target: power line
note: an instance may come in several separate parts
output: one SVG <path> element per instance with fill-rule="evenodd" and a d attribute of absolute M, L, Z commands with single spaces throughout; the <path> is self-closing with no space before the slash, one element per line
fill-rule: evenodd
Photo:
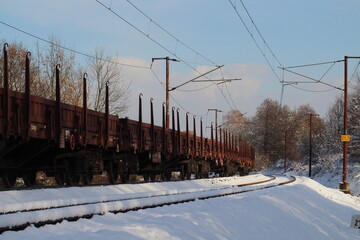
<path fill-rule="evenodd" d="M 167 30 L 150 17 L 146 14 L 134 4 L 129 0 L 126 1 L 131 5 L 137 10 L 144 16 L 149 19 L 150 23 L 152 23 L 159 27 L 162 30 L 170 36 L 177 41 L 177 45 L 179 43 L 181 44 L 191 51 L 195 53 L 199 56 L 200 56 L 204 59 L 211 63 L 212 65 L 216 65 L 213 61 L 203 55 L 198 52 L 182 41 L 180 40 Z"/>
<path fill-rule="evenodd" d="M 326 72 L 325 70 L 325 72 L 321 77 L 319 80 L 320 82 L 325 76 L 332 68 L 336 63 L 335 61 L 327 70 Z"/>
<path fill-rule="evenodd" d="M 253 19 L 250 14 L 243 2 L 243 0 L 240 0 L 242 5 L 244 8 L 252 23 L 255 27 L 255 28 L 257 31 L 259 35 L 263 41 L 264 43 L 267 47 L 274 58 L 280 65 L 282 65 L 271 49 L 268 44 L 265 40 L 263 36 L 259 30 L 257 26 L 253 20 Z"/>
<path fill-rule="evenodd" d="M 217 85 L 216 85 L 220 91 L 222 95 L 226 101 L 229 106 L 232 111 L 233 109 L 233 108 L 228 100 L 224 94 L 222 89 Z"/>
<path fill-rule="evenodd" d="M 187 66 L 200 74 L 202 73 L 197 70 L 197 69 L 192 66 L 186 61 L 181 58 L 175 53 L 170 50 L 155 39 L 148 34 L 147 35 L 144 31 L 137 27 L 126 19 L 110 8 L 105 5 L 105 4 L 98 0 L 95 1 L 97 2 L 106 9 L 119 18 L 136 30 L 146 37 L 148 38 L 155 43 L 160 47 L 169 53 L 177 58 Z"/>
<path fill-rule="evenodd" d="M 217 83 L 211 83 L 211 84 L 201 88 L 194 89 L 184 90 L 180 89 L 176 89 L 177 91 L 186 92 L 194 92 L 203 90 L 208 88 L 214 85 L 215 84 Z"/>
<path fill-rule="evenodd" d="M 299 65 L 295 66 L 283 67 L 278 67 L 280 68 L 284 71 L 286 71 L 299 76 L 305 78 L 312 80 L 314 82 L 301 82 L 297 81 L 293 82 L 285 82 L 283 79 L 283 87 L 289 85 L 292 87 L 302 91 L 309 92 L 317 93 L 328 92 L 338 89 L 343 91 L 342 87 L 344 85 L 336 86 L 321 81 L 332 68 L 336 63 L 342 62 L 345 60 L 337 60 L 335 61 L 331 61 L 318 63 Z M 327 64 L 331 64 L 331 65 L 324 73 L 319 79 L 316 79 L 290 70 L 288 69 L 299 68 L 310 67 L 314 66 L 325 65 Z M 299 83 L 320 83 L 328 86 L 332 88 L 333 89 L 321 90 L 310 90 L 295 86 L 292 84 L 297 84 Z"/>
<path fill-rule="evenodd" d="M 120 65 L 128 67 L 141 68 L 146 69 L 150 69 L 154 73 L 152 69 L 149 67 L 134 65 L 126 64 L 112 61 L 93 56 L 92 55 L 83 53 L 77 50 L 72 49 L 61 45 L 50 41 L 43 38 L 11 25 L 0 20 L 0 23 L 13 29 L 34 38 L 47 43 L 58 47 L 71 52 L 87 57 L 106 62 Z M 178 90 L 181 91 L 186 92 L 199 91 L 207 88 L 215 84 L 216 83 L 213 83 L 208 86 L 202 88 L 190 90 Z M 164 86 L 164 83 L 162 83 L 159 79 L 160 84 Z M 184 111 L 186 109 L 182 107 Z M 173 100 L 178 103 L 175 99 Z"/>
<path fill-rule="evenodd" d="M 340 88 L 340 87 L 332 85 L 333 84 L 329 84 L 317 79 L 315 79 L 311 77 L 295 72 L 287 69 L 288 68 L 284 68 L 282 69 L 288 72 L 292 73 L 301 77 L 303 77 L 313 81 L 317 83 L 320 83 L 327 86 L 338 89 L 339 90 L 344 90 Z M 327 70 L 326 74 L 328 72 Z M 287 82 L 282 82 L 285 83 Z"/>
<path fill-rule="evenodd" d="M 271 64 L 266 55 L 259 45 L 259 44 L 256 40 L 254 36 L 251 32 L 249 28 L 246 24 L 244 20 L 241 16 L 233 2 L 230 0 L 229 1 L 236 13 L 238 17 L 244 26 L 254 42 L 258 49 L 261 53 L 265 59 L 267 63 L 278 80 L 281 84 L 281 80 L 280 78 L 276 72 L 274 68 Z M 273 51 L 268 47 L 268 48 L 273 55 L 274 58 L 277 59 L 273 53 Z M 263 38 L 264 43 L 266 43 L 266 42 Z M 279 63 L 280 65 L 282 64 L 280 63 Z M 254 23 L 253 20 L 252 22 Z M 265 45 L 268 46 L 267 44 Z M 252 18 L 251 19 L 252 21 Z"/>
<path fill-rule="evenodd" d="M 334 64 L 339 62 L 343 62 L 345 60 L 337 60 L 335 61 L 324 62 L 318 63 L 308 64 L 295 66 L 283 67 L 279 67 L 282 68 L 287 69 L 296 68 L 300 68 L 304 67 L 315 66 L 327 64 L 333 63 Z"/>
<path fill-rule="evenodd" d="M 237 110 L 239 109 L 235 106 L 237 105 L 235 104 L 230 92 L 228 88 L 226 82 L 225 85 L 228 92 L 230 99 L 231 100 L 233 104 L 235 109 Z M 223 80 L 224 78 L 224 74 L 222 70 L 223 69 L 220 69 Z"/>
<path fill-rule="evenodd" d="M 151 67 L 150 69 L 153 73 L 158 81 L 162 86 L 165 86 L 165 83 L 163 83 L 153 70 Z"/>
<path fill-rule="evenodd" d="M 186 112 L 190 113 L 192 115 L 202 117 L 207 115 L 201 115 L 195 114 L 189 111 L 184 107 L 171 95 L 170 94 L 170 98 L 175 102 L 179 105 L 178 106 Z M 150 69 L 154 75 L 155 77 L 165 90 L 166 90 L 164 84 L 153 70 L 154 69 Z"/>
<path fill-rule="evenodd" d="M 98 0 L 96 0 L 97 2 L 116 16 L 132 27 L 143 35 L 151 40 L 166 51 L 176 57 L 182 62 L 192 69 L 200 74 L 203 74 L 197 70 L 197 69 L 193 67 L 187 62 L 182 59 L 175 53 L 170 50 L 148 34 L 147 34 L 139 28 L 114 11 Z M 133 4 L 129 1 L 127 1 L 141 13 L 150 20 L 150 22 L 155 24 L 172 37 L 179 42 L 183 44 L 183 42 L 182 42 L 157 23 L 138 8 Z M 231 109 L 233 109 L 229 103 L 223 92 L 221 90 L 221 92 L 225 99 L 228 103 Z M 211 85 L 208 86 L 201 89 L 196 89 L 196 91 L 204 89 L 211 86 Z M 193 51 L 198 55 L 203 56 L 194 50 L 190 49 Z M 185 108 L 181 106 L 184 110 L 186 110 Z M 179 103 L 174 99 L 175 102 Z M 209 62 L 213 63 L 211 60 Z M 155 74 L 154 70 L 152 72 Z"/>
<path fill-rule="evenodd" d="M 221 66 L 215 66 L 217 67 L 200 75 L 196 77 L 181 84 L 177 86 L 172 88 L 170 91 L 172 91 L 191 82 L 193 82 L 197 79 L 210 73 L 214 71 L 215 71 L 220 68 L 220 70 L 222 66 L 223 67 L 223 65 Z M 209 81 L 211 81 L 210 79 Z"/>
<path fill-rule="evenodd" d="M 150 69 L 159 81 L 163 87 L 163 84 L 155 73 L 150 67 L 135 65 L 127 64 L 113 61 L 101 58 L 88 54 L 81 52 L 77 50 L 66 47 L 54 42 L 50 41 L 31 33 L 11 25 L 0 20 L 0 23 L 6 26 L 29 36 L 52 45 L 74 53 L 80 55 L 90 58 L 127 67 L 141 68 L 144 69 Z M 198 55 L 215 65 L 214 62 L 203 55 L 199 53 L 177 38 L 170 33 L 149 17 L 128 0 L 128 2 L 132 5 L 138 9 L 143 14 L 159 27 L 180 43 Z M 176 56 L 176 54 L 171 52 L 171 51 L 162 45 L 154 39 L 146 34 L 138 28 L 122 17 L 113 11 L 109 8 L 107 8 L 104 4 L 97 0 L 97 2 L 106 8 L 121 19 L 141 33 L 145 35 L 150 39 L 156 43 L 161 47 L 170 53 Z M 205 89 L 214 85 L 216 83 L 213 83 L 205 87 L 191 90 L 181 90 L 185 92 L 198 91 Z M 171 96 L 172 99 L 184 110 L 189 113 L 175 98 Z M 197 69 L 193 68 L 190 64 L 183 60 L 180 60 L 197 72 L 200 73 Z M 229 103 L 222 91 L 222 93 L 226 101 Z M 198 116 L 206 116 L 204 115 L 197 115 Z M 192 115 L 196 115 L 196 114 L 191 113 Z M 230 99 L 231 97 L 230 93 L 229 91 Z"/>
<path fill-rule="evenodd" d="M 351 83 L 355 75 L 360 64 L 360 61 L 359 61 L 355 69 L 354 70 L 354 71 L 350 79 L 349 84 Z"/>
<path fill-rule="evenodd" d="M 290 86 L 299 90 L 307 92 L 317 93 L 328 92 L 336 90 L 338 90 L 334 88 L 326 90 L 308 90 L 303 88 L 297 87 L 299 86 L 289 85 Z"/>
<path fill-rule="evenodd" d="M 163 45 L 154 38 L 149 35 L 149 29 L 147 34 L 144 31 L 137 27 L 129 21 L 116 12 L 111 9 L 111 8 L 106 6 L 105 4 L 98 0 L 96 0 L 99 4 L 108 10 L 133 28 L 149 39 L 155 43 L 160 47 L 169 53 L 177 58 L 187 66 L 195 71 L 200 74 L 203 74 L 196 69 L 187 62 L 182 59 L 174 52 L 169 49 Z M 136 9 L 150 21 L 150 24 L 154 24 L 164 31 L 166 33 L 177 41 L 177 44 L 180 43 L 192 51 L 198 56 L 200 56 L 215 65 L 216 65 L 213 61 L 205 57 L 181 41 L 176 37 L 151 18 L 130 1 L 128 0 L 126 1 L 133 6 Z M 202 90 L 211 86 L 212 86 L 212 84 L 203 88 L 192 90 L 189 91 L 197 91 Z M 227 99 L 222 91 L 221 92 L 225 99 L 228 103 L 231 109 L 233 109 L 232 108 Z M 205 76 L 205 77 L 209 79 L 209 78 Z M 186 108 L 181 107 L 184 109 Z M 182 90 L 185 91 L 187 90 Z"/>
<path fill-rule="evenodd" d="M 227 89 L 228 91 L 229 96 L 231 100 L 234 105 L 235 109 L 236 109 L 238 110 L 236 106 L 229 90 L 230 89 Z M 218 88 L 225 99 L 228 103 L 230 107 L 231 111 L 233 109 L 230 105 L 227 99 L 224 94 L 220 89 L 218 85 L 217 84 Z M 221 75 L 223 79 L 225 78 L 222 69 L 220 69 Z M 226 82 L 225 84 L 226 88 L 227 88 Z"/>
<path fill-rule="evenodd" d="M 232 97 L 228 88 L 227 84 L 225 82 L 225 86 L 229 95 L 231 101 L 234 106 L 235 109 L 238 110 L 234 101 Z"/>
<path fill-rule="evenodd" d="M 74 53 L 80 55 L 97 60 L 99 60 L 105 62 L 111 63 L 127 67 L 130 67 L 147 69 L 150 67 L 141 66 L 137 65 L 126 64 L 109 60 L 101 58 L 88 54 L 81 52 L 77 50 L 66 47 L 61 45 L 57 43 L 52 42 L 43 38 L 28 32 L 16 27 L 4 22 L 0 20 L 0 23 L 15 30 L 34 38 L 52 45 L 63 49 Z"/>

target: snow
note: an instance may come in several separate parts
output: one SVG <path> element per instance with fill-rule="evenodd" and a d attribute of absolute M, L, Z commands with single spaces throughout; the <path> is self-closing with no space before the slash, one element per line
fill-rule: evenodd
<path fill-rule="evenodd" d="M 342 193 L 336 189 L 328 188 L 309 178 L 298 176 L 296 181 L 288 185 L 221 197 L 142 210 L 116 214 L 110 213 L 95 216 L 90 219 L 83 219 L 73 222 L 64 221 L 55 225 L 48 225 L 39 228 L 29 227 L 19 232 L 5 232 L 0 235 L 0 239 L 50 239 L 54 240 L 75 239 L 191 239 L 315 239 L 360 239 L 360 231 L 350 227 L 352 215 L 360 214 L 360 198 Z M 75 201 L 79 196 L 83 199 L 98 197 L 105 197 L 112 194 L 151 194 L 164 191 L 187 192 L 192 189 L 209 189 L 213 188 L 222 191 L 228 189 L 236 189 L 232 186 L 255 180 L 263 180 L 269 177 L 260 174 L 256 174 L 245 177 L 237 177 L 177 182 L 134 184 L 100 187 L 53 189 L 40 190 L 3 192 L 0 206 L 10 204 L 27 205 L 32 208 L 29 202 L 70 200 Z M 15 200 L 11 203 L 12 196 Z M 263 186 L 270 184 L 265 182 Z"/>
<path fill-rule="evenodd" d="M 212 184 L 216 186 L 204 188 L 194 188 L 183 190 L 161 191 L 116 195 L 110 194 L 109 196 L 105 195 L 97 198 L 92 196 L 94 190 L 90 187 L 83 189 L 83 193 L 89 198 L 57 200 L 43 201 L 43 208 L 66 206 L 66 208 L 58 208 L 34 211 L 30 212 L 20 212 L 23 209 L 39 209 L 41 201 L 29 202 L 24 202 L 20 204 L 4 204 L 4 209 L 11 209 L 11 211 L 15 211 L 14 207 L 17 206 L 18 212 L 4 215 L 0 215 L 0 228 L 19 226 L 32 223 L 51 221 L 67 218 L 78 217 L 96 214 L 102 214 L 107 212 L 124 211 L 137 208 L 151 207 L 155 205 L 193 200 L 227 194 L 237 193 L 259 188 L 255 186 L 248 186 L 241 188 L 236 186 L 241 178 L 224 178 L 215 180 L 200 180 L 201 185 Z M 261 187 L 270 186 L 288 180 L 287 177 L 278 177 L 274 183 L 266 184 L 262 184 Z M 261 180 L 271 178 L 260 175 L 246 178 L 256 180 L 261 177 Z M 168 185 L 190 185 L 185 182 L 179 182 L 177 183 L 168 183 Z M 83 204 L 80 206 L 67 206 L 66 204 L 77 204 Z M 218 186 L 218 183 L 229 186 Z M 117 186 L 109 186 L 110 189 Z M 74 189 L 69 189 L 71 193 Z M 123 200 L 121 202 L 113 200 Z M 62 190 L 66 192 L 67 188 Z M 243 180 L 239 183 L 243 184 Z M 36 191 L 31 192 L 36 194 Z"/>
<path fill-rule="evenodd" d="M 11 211 L 54 207 L 75 204 L 87 203 L 103 201 L 110 201 L 114 199 L 128 199 L 152 196 L 159 196 L 167 194 L 172 194 L 189 193 L 197 191 L 204 191 L 214 189 L 220 189 L 242 184 L 270 179 L 270 177 L 259 174 L 255 174 L 240 178 L 236 177 L 221 178 L 205 179 L 188 181 L 152 183 L 130 184 L 115 185 L 92 187 L 78 187 L 32 190 L 21 190 L 5 191 L 0 200 L 0 213 Z"/>
<path fill-rule="evenodd" d="M 324 157 L 323 161 L 312 165 L 312 179 L 318 182 L 327 187 L 337 189 L 339 188 L 339 184 L 342 180 L 343 169 L 342 168 L 342 154 L 337 154 Z M 353 195 L 360 196 L 360 161 L 356 161 L 352 160 L 347 162 L 347 180 L 350 185 L 350 190 Z M 308 163 L 303 161 L 301 162 L 288 161 L 288 168 L 286 173 L 292 175 L 308 176 Z M 283 160 L 278 160 L 272 167 L 262 173 L 273 174 L 280 173 L 284 171 L 284 164 Z"/>

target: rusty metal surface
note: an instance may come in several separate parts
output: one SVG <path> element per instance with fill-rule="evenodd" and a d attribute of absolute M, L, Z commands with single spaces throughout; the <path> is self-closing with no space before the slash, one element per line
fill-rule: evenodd
<path fill-rule="evenodd" d="M 142 113 L 143 115 L 142 94 L 139 95 L 139 116 L 138 121 L 118 117 L 109 113 L 109 95 L 108 84 L 106 84 L 105 113 L 95 111 L 87 108 L 87 88 L 86 73 L 83 78 L 83 102 L 82 107 L 61 103 L 60 84 L 61 67 L 56 65 L 56 100 L 51 100 L 31 95 L 30 82 L 30 53 L 26 54 L 25 75 L 25 93 L 16 92 L 9 89 L 7 46 L 4 45 L 4 87 L 0 89 L 0 125 L 1 137 L 6 140 L 10 138 L 13 142 L 30 141 L 44 141 L 50 147 L 54 148 L 52 154 L 57 154 L 57 151 L 75 151 L 91 148 L 123 154 L 119 158 L 134 162 L 138 160 L 149 169 L 160 166 L 163 170 L 168 168 L 191 173 L 200 168 L 202 173 L 209 170 L 211 165 L 223 171 L 239 166 L 254 166 L 255 151 L 252 146 L 239 137 L 234 135 L 229 132 L 211 124 L 211 139 L 203 137 L 203 122 L 200 118 L 200 137 L 196 133 L 196 118 L 193 116 L 193 133 L 190 134 L 188 112 L 185 116 L 186 132 L 180 132 L 180 111 L 172 108 L 172 128 L 167 128 L 165 102 L 162 106 L 162 126 L 155 126 L 154 121 L 153 99 L 150 100 L 150 112 L 151 120 L 150 124 L 143 122 Z M 0 162 L 3 161 L 5 155 L 17 148 L 6 144 L 4 149 L 0 150 Z"/>

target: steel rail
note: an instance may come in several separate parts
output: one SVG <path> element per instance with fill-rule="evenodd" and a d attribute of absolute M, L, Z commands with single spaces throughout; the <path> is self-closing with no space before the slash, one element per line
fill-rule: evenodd
<path fill-rule="evenodd" d="M 38 208 L 33 208 L 19 209 L 15 211 L 12 211 L 0 212 L 0 216 L 3 215 L 17 213 L 27 212 L 31 212 L 45 210 L 56 209 L 68 207 L 81 206 L 94 204 L 107 203 L 115 202 L 119 201 L 123 201 L 139 199 L 155 197 L 169 196 L 199 192 L 201 192 L 230 188 L 229 186 L 225 186 L 223 187 L 203 189 L 200 191 L 186 191 L 175 193 L 162 193 L 164 192 L 168 192 L 172 190 L 165 191 L 161 191 L 161 193 L 148 195 L 144 194 L 142 195 L 144 196 L 138 196 L 121 198 L 111 199 L 105 199 L 94 201 L 90 201 L 79 203 L 74 203 L 59 205 L 50 206 Z M 270 178 L 265 180 L 260 181 L 243 184 L 237 185 L 235 186 L 239 187 L 255 185 L 275 180 L 277 178 L 274 176 L 266 176 Z M 131 193 L 127 195 L 140 195 L 135 193 Z M 70 202 L 73 199 L 69 199 Z M 119 195 L 121 194 L 117 194 L 115 195 Z M 48 200 L 51 201 L 53 200 Z"/>
<path fill-rule="evenodd" d="M 121 182 L 114 184 L 106 182 L 102 182 L 94 184 L 85 185 L 81 183 L 77 185 L 51 185 L 47 186 L 40 184 L 39 184 L 29 187 L 24 184 L 11 188 L 7 188 L 3 186 L 2 187 L 0 182 L 0 192 L 15 191 L 37 190 L 54 189 L 58 189 L 75 187 L 82 188 L 96 187 L 109 186 L 119 185 L 126 184 L 141 184 L 154 183 L 169 182 L 173 182 L 190 181 L 195 179 L 173 179 L 167 181 L 163 180 L 147 181 L 136 181 L 138 180 L 132 181 Z M 208 178 L 203 178 L 206 179 Z"/>
<path fill-rule="evenodd" d="M 41 227 L 41 226 L 59 223 L 65 220 L 70 221 L 75 221 L 79 219 L 86 218 L 90 218 L 95 215 L 102 215 L 108 212 L 115 213 L 124 213 L 130 211 L 136 211 L 142 209 L 152 208 L 181 203 L 190 202 L 197 200 L 202 200 L 219 197 L 243 193 L 265 189 L 284 185 L 295 181 L 297 179 L 295 177 L 291 177 L 292 179 L 287 181 L 275 184 L 253 189 L 246 189 L 232 192 L 231 190 L 247 186 L 255 185 L 272 181 L 276 179 L 276 177 L 272 176 L 269 179 L 250 183 L 237 185 L 225 188 L 218 188 L 208 189 L 200 191 L 190 192 L 186 192 L 171 194 L 167 194 L 147 196 L 143 196 L 131 198 L 116 199 L 112 200 L 87 203 L 75 204 L 64 206 L 59 206 L 50 208 L 38 209 L 30 209 L 18 211 L 7 212 L 0 215 L 4 216 L 18 213 L 33 212 L 40 212 L 52 209 L 68 208 L 73 207 L 78 207 L 88 205 L 102 204 L 119 202 L 133 200 L 137 200 L 149 198 L 162 198 L 178 195 L 184 195 L 184 199 L 173 201 L 168 201 L 162 202 L 155 204 L 150 204 L 139 207 L 130 207 L 127 209 L 111 210 L 104 212 L 85 214 L 78 216 L 65 217 L 60 219 L 40 221 L 41 222 L 27 222 L 22 224 L 4 227 L 0 227 L 0 234 L 6 231 L 19 231 L 23 230 L 29 226 Z M 209 196 L 196 196 L 196 193 L 204 193 L 209 192 Z M 216 191 L 223 191 L 227 190 L 230 192 L 221 193 L 217 194 Z M 190 194 L 190 197 L 185 196 Z"/>

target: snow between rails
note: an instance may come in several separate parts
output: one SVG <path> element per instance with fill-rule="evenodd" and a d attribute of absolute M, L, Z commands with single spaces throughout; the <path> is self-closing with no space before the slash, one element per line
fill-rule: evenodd
<path fill-rule="evenodd" d="M 122 200 L 114 202 L 100 203 L 66 207 L 62 208 L 50 209 L 27 212 L 23 212 L 1 215 L 0 218 L 0 229 L 9 228 L 45 222 L 53 222 L 60 221 L 64 219 L 79 218 L 85 216 L 90 216 L 98 214 L 103 214 L 109 212 L 125 212 L 130 210 L 134 210 L 169 204 L 178 203 L 189 201 L 194 201 L 198 199 L 202 199 L 224 195 L 227 195 L 245 192 L 277 186 L 280 182 L 284 182 L 284 179 L 289 180 L 285 177 L 281 177 L 277 183 L 271 183 L 254 186 L 239 187 L 235 186 L 219 189 L 213 189 L 197 192 L 172 195 L 160 196 L 127 200 Z"/>

